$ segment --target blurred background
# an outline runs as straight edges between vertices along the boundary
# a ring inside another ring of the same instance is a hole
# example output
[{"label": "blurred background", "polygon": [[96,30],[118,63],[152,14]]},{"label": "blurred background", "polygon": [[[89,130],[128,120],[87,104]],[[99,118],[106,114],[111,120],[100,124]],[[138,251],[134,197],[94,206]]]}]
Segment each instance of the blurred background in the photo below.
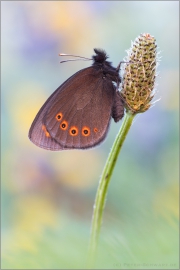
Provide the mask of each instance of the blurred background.
[{"label": "blurred background", "polygon": [[90,65],[91,62],[80,61],[60,64],[59,52],[91,57],[93,53],[93,48],[103,48],[108,54],[115,68],[126,55],[126,51],[137,36],[142,33],[149,33],[155,37],[162,57],[159,68],[157,92],[154,101],[161,98],[152,108],[145,113],[137,116],[125,142],[112,177],[107,198],[96,265],[96,269],[178,269],[178,174],[179,158],[178,153],[179,141],[179,15],[179,1],[1,1],[1,65],[2,71],[1,84],[2,94],[1,111],[2,135],[1,144],[2,168],[1,172],[2,194],[2,269],[49,269],[86,268],[85,263],[90,231],[93,207],[96,191],[101,173],[108,154],[121,124],[112,123],[106,141],[98,147],[85,151],[74,151],[52,152],[38,148],[28,140],[28,130],[38,110],[53,91],[70,76],[77,71]]}]

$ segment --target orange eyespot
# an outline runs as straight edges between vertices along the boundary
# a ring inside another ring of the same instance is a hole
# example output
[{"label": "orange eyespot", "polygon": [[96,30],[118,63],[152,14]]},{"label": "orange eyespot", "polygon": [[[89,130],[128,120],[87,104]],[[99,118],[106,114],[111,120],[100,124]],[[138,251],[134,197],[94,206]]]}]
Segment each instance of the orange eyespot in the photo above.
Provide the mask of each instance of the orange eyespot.
[{"label": "orange eyespot", "polygon": [[85,126],[85,127],[82,128],[82,135],[85,136],[89,136],[90,134],[90,129],[89,128]]},{"label": "orange eyespot", "polygon": [[57,121],[60,121],[61,120],[63,115],[61,114],[63,113],[58,113],[55,118],[56,118]]},{"label": "orange eyespot", "polygon": [[68,126],[68,125],[67,121],[63,121],[60,125],[60,127],[62,130],[66,130]]},{"label": "orange eyespot", "polygon": [[42,125],[42,129],[44,132],[46,137],[51,137],[45,126],[46,125]]},{"label": "orange eyespot", "polygon": [[98,131],[98,129],[96,128],[94,128],[94,132],[97,133]]},{"label": "orange eyespot", "polygon": [[78,135],[78,128],[74,126],[70,128],[69,132],[71,136],[75,136]]}]

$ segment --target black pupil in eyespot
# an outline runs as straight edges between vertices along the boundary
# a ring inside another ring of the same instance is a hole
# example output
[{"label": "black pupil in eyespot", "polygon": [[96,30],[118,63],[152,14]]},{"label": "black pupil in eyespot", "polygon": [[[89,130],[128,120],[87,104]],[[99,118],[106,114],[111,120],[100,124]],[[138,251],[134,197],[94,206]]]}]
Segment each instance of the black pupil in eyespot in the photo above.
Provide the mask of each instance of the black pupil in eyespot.
[{"label": "black pupil in eyespot", "polygon": [[88,134],[88,130],[84,130],[84,134]]},{"label": "black pupil in eyespot", "polygon": [[65,128],[67,126],[64,124],[62,124],[62,128]]},{"label": "black pupil in eyespot", "polygon": [[76,130],[74,129],[70,132],[72,132],[72,134],[76,134]]},{"label": "black pupil in eyespot", "polygon": [[59,119],[62,117],[59,115],[56,117]]}]

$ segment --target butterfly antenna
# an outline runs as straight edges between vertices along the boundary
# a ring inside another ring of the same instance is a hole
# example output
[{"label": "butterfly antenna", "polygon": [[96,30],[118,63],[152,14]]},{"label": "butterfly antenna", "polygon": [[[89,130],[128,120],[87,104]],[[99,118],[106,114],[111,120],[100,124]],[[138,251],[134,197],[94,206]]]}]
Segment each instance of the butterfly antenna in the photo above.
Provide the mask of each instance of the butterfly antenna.
[{"label": "butterfly antenna", "polygon": [[70,59],[62,61],[59,62],[62,63],[71,61],[75,61],[82,60],[87,61],[92,60],[92,58],[88,58],[80,56],[68,54],[60,53],[59,56],[68,56],[77,57],[81,59]]}]

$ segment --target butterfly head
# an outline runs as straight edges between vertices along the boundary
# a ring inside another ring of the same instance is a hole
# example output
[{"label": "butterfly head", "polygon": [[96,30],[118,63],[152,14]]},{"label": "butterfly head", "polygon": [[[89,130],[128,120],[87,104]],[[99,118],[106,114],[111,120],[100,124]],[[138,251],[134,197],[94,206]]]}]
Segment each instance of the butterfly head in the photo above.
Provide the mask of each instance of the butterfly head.
[{"label": "butterfly head", "polygon": [[95,63],[104,63],[108,57],[105,51],[101,49],[96,49],[95,47],[94,51],[96,54],[97,55],[93,55],[92,58],[93,59]]}]

